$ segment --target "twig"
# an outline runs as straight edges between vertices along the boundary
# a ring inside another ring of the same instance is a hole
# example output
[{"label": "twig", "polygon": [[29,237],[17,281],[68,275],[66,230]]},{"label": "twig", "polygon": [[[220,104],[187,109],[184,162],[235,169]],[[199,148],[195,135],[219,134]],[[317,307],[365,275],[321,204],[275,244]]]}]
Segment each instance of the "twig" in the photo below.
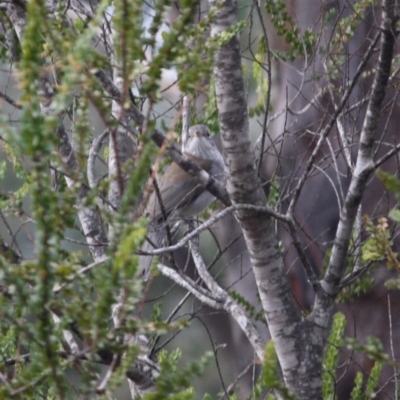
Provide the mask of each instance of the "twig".
[{"label": "twig", "polygon": [[213,298],[213,296],[207,291],[203,290],[193,281],[189,278],[181,275],[176,271],[162,264],[158,264],[157,267],[162,274],[175,282],[185,289],[192,293],[194,296],[202,302],[215,309],[221,309],[220,299]]},{"label": "twig", "polygon": [[267,133],[267,126],[269,111],[271,92],[271,86],[272,82],[271,73],[271,54],[270,50],[268,37],[266,28],[264,22],[260,7],[258,0],[255,0],[254,2],[260,22],[266,47],[265,51],[267,55],[267,74],[268,80],[267,93],[265,101],[265,111],[263,121],[262,133],[260,154],[259,158],[258,169],[258,174],[260,175],[262,164],[264,150],[265,144],[265,140]]},{"label": "twig", "polygon": [[376,44],[382,33],[378,32],[368,49],[366,53],[358,67],[356,72],[352,80],[349,84],[344,94],[343,95],[340,103],[331,117],[328,123],[320,134],[320,137],[307,163],[304,174],[300,178],[289,205],[288,213],[293,215],[293,211],[305,182],[309,175],[316,159],[325,140],[342,111],[367,63],[374,50]]},{"label": "twig", "polygon": [[14,100],[10,97],[1,91],[0,92],[0,98],[2,98],[8,103],[14,107],[18,109],[22,109],[22,105],[21,105]]},{"label": "twig", "polygon": [[326,299],[330,305],[340,289],[340,285],[346,265],[346,261],[352,230],[359,206],[369,178],[374,169],[373,159],[375,138],[378,128],[378,124],[387,87],[393,56],[395,41],[394,31],[395,25],[398,20],[393,0],[386,0],[382,8],[382,25],[380,30],[382,38],[378,63],[371,94],[361,134],[357,160],[341,214],[329,263],[322,285],[326,293]]},{"label": "twig", "polygon": [[396,365],[396,360],[394,351],[393,340],[393,333],[392,316],[390,296],[389,292],[387,296],[388,306],[388,312],[389,324],[390,340],[390,344],[391,352],[393,363],[394,376],[395,386],[395,394],[394,398],[396,399],[400,398],[398,396],[398,377]]},{"label": "twig", "polygon": [[181,149],[183,153],[188,139],[188,134],[190,123],[190,100],[189,98],[186,94],[183,98],[182,115],[182,138]]},{"label": "twig", "polygon": [[219,220],[223,218],[228,214],[238,210],[249,210],[253,211],[267,214],[277,219],[290,224],[290,219],[286,216],[276,212],[267,206],[263,207],[246,204],[237,204],[229,207],[222,211],[199,226],[188,234],[178,242],[175,245],[161,248],[150,251],[142,252],[142,254],[147,255],[158,255],[177,250],[182,247],[186,244],[193,238],[203,231],[207,229]]},{"label": "twig", "polygon": [[199,275],[210,291],[218,296],[221,300],[218,308],[227,311],[235,320],[246,336],[251,344],[258,357],[262,360],[264,356],[264,342],[248,316],[241,306],[235,302],[229,294],[217,284],[208,271],[199,251],[198,244],[191,240],[190,245],[191,253]]},{"label": "twig", "polygon": [[66,282],[54,288],[53,289],[53,293],[57,294],[58,293],[71,283],[80,275],[82,275],[88,272],[94,268],[103,264],[111,259],[110,257],[106,256],[103,257],[103,258],[87,266],[82,268],[75,274],[68,278],[68,282]]},{"label": "twig", "polygon": [[88,153],[88,159],[87,174],[89,186],[91,188],[97,187],[97,181],[95,177],[94,166],[95,168],[95,161],[98,154],[106,137],[110,134],[107,128],[104,132],[94,139]]}]

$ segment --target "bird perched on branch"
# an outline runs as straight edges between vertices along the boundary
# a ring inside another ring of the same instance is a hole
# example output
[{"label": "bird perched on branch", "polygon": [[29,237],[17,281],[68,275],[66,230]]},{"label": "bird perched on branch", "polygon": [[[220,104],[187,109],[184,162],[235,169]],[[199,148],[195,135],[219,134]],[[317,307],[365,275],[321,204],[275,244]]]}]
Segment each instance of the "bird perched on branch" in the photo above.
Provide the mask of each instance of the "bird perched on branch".
[{"label": "bird perched on branch", "polygon": [[[158,186],[158,196],[156,189],[151,195],[144,214],[150,218],[146,240],[142,247],[141,252],[147,252],[162,246],[167,235],[167,225],[171,220],[192,217],[198,214],[208,207],[215,199],[196,179],[188,174],[175,163],[172,163],[165,172]],[[189,128],[189,132],[184,154],[215,178],[222,182],[224,168],[223,159],[213,140],[210,136],[210,131],[206,125],[196,125]],[[140,255],[139,259],[140,274],[144,279],[148,278],[153,256]]]}]

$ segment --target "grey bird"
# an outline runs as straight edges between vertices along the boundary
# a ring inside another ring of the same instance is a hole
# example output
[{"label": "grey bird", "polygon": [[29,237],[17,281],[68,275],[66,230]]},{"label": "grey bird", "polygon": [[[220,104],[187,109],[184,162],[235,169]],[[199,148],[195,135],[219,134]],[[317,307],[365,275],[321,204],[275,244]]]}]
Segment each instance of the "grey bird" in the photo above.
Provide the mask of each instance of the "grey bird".
[{"label": "grey bird", "polygon": [[[166,224],[174,219],[193,217],[207,208],[216,198],[198,183],[197,179],[189,175],[174,162],[168,168],[160,181],[159,186],[163,209],[160,204],[155,190],[151,195],[144,214],[150,218],[146,240],[141,249],[144,253],[163,246],[167,233]],[[189,128],[187,143],[183,153],[212,176],[220,181],[224,180],[224,167],[223,158],[210,135],[208,127],[204,125],[196,125]],[[140,255],[139,259],[140,273],[144,280],[148,278],[153,256]]]}]

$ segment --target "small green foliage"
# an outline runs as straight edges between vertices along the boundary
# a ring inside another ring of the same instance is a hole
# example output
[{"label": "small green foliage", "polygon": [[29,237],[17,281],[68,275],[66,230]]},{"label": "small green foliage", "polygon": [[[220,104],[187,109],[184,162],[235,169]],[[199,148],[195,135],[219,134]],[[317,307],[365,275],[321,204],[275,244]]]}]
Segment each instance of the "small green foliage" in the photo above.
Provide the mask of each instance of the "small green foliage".
[{"label": "small green foliage", "polygon": [[147,220],[143,218],[138,220],[138,222],[127,226],[124,231],[120,238],[114,260],[113,267],[117,269],[128,269],[128,275],[135,275],[138,259],[137,255],[131,250],[140,248],[145,236],[147,228]]},{"label": "small green foliage", "polygon": [[375,363],[371,371],[368,381],[367,380],[366,397],[368,399],[372,399],[376,397],[376,393],[375,392],[377,388],[379,383],[379,379],[382,369],[382,363],[380,362],[375,362]]},{"label": "small green foliage", "polygon": [[17,332],[16,326],[8,326],[3,320],[0,324],[0,334],[1,332],[0,341],[0,354],[1,358],[6,360],[12,358],[16,351],[16,343],[15,339]]},{"label": "small green foliage", "polygon": [[[393,242],[391,239],[391,234],[389,230],[387,220],[381,218],[379,223],[375,226],[368,220],[369,231],[373,245],[374,254],[378,257],[384,257],[387,261],[387,266],[396,268],[398,271],[400,268],[400,262],[398,258],[398,253],[393,250]],[[400,180],[394,175],[379,169],[376,173],[378,177],[387,189],[391,191],[400,203]],[[400,290],[400,279],[396,278],[397,279],[391,279],[386,282],[386,288],[393,290]],[[396,208],[390,211],[389,218],[398,225],[400,224],[400,210]]]},{"label": "small green foliage", "polygon": [[324,256],[322,268],[321,275],[322,276],[326,273],[332,253],[332,249],[327,249],[326,253],[325,251],[325,256]]},{"label": "small green foliage", "polygon": [[278,175],[275,174],[269,184],[268,205],[273,208],[279,204],[280,195],[279,182],[280,179]]},{"label": "small green foliage", "polygon": [[325,23],[332,23],[334,22],[337,15],[337,11],[336,7],[331,7],[324,15],[324,19]]},{"label": "small green foliage", "polygon": [[[265,102],[267,97],[268,89],[268,80],[267,75],[262,67],[265,61],[264,58],[266,58],[265,52],[260,52],[255,55],[255,59],[252,64],[253,68],[253,76],[256,83],[256,88],[257,98],[256,105],[249,110],[250,117],[258,116],[262,115],[265,111]],[[262,41],[263,37],[259,40]]]},{"label": "small green foliage", "polygon": [[371,261],[378,261],[384,259],[387,261],[388,267],[399,267],[398,254],[392,250],[393,246],[393,242],[391,239],[391,235],[387,219],[383,217],[378,219],[378,223],[375,225],[370,218],[366,216],[364,219],[365,227],[370,236],[363,246],[362,258],[364,262]]},{"label": "small green foliage", "polygon": [[277,34],[285,39],[286,44],[290,45],[290,51],[279,54],[281,58],[288,61],[292,61],[299,57],[309,56],[313,55],[316,39],[315,35],[311,31],[307,30],[302,34],[295,21],[289,14],[286,8],[286,2],[282,0],[267,0],[265,3],[265,7],[271,19]]},{"label": "small green foliage", "polygon": [[385,352],[382,344],[379,339],[372,337],[368,337],[364,345],[360,344],[356,338],[346,338],[345,342],[348,349],[352,351],[364,353],[370,359],[374,361],[374,365],[369,374],[365,387],[364,388],[363,376],[363,372],[358,372],[355,379],[355,385],[350,396],[352,400],[369,400],[375,398],[383,365],[386,364],[392,365],[393,363]]},{"label": "small green foliage", "polygon": [[391,191],[396,197],[399,202],[400,200],[400,182],[399,180],[396,176],[381,169],[376,170],[376,174],[379,179],[387,189]]},{"label": "small green foliage", "polygon": [[376,361],[373,367],[367,380],[366,387],[363,391],[363,376],[362,372],[358,372],[355,379],[355,385],[351,393],[351,400],[368,400],[376,398],[376,390],[379,383],[379,379],[381,372],[382,368],[382,364]]},{"label": "small green foliage", "polygon": [[400,290],[400,279],[390,279],[385,282],[386,289],[387,288],[389,290]]},{"label": "small green foliage", "polygon": [[[364,264],[371,263],[367,271],[361,276],[360,276],[352,283],[341,290],[336,299],[337,302],[351,302],[358,298],[362,295],[368,292],[373,286],[375,282],[372,276],[377,264],[371,260],[367,260],[364,256],[364,254],[368,255],[369,250],[373,248],[373,245],[367,241],[362,247],[363,253],[362,251],[361,262]],[[346,274],[351,273],[354,268],[354,257],[350,255],[348,257],[348,266],[346,270]],[[352,238],[352,243],[354,243],[354,238]]]},{"label": "small green foliage", "polygon": [[350,42],[354,37],[359,29],[360,25],[364,19],[365,13],[371,6],[371,0],[360,0],[353,3],[353,12],[346,16],[341,13],[338,13],[336,7],[331,7],[324,15],[324,21],[327,32],[332,26],[334,30],[328,32],[331,38],[327,44],[324,44],[319,47],[319,53],[323,55],[328,55],[325,58],[325,66],[329,75],[330,79],[340,78],[342,76],[348,62],[349,53],[348,48]]},{"label": "small green foliage", "polygon": [[369,276],[374,268],[370,268],[368,274],[365,274],[357,279],[352,283],[348,286],[342,289],[338,295],[336,300],[338,303],[351,302],[358,298],[362,295],[368,292],[373,286],[375,282],[373,278]]},{"label": "small green foliage", "polygon": [[389,212],[389,218],[395,222],[397,223],[395,224],[400,224],[400,210],[396,209],[394,209]]},{"label": "small green foliage", "polygon": [[263,364],[263,368],[261,378],[264,387],[268,387],[272,388],[280,384],[280,380],[278,370],[278,366],[274,343],[271,339],[267,344],[264,350],[264,356],[265,360]]},{"label": "small green foliage", "polygon": [[388,356],[385,352],[382,343],[378,338],[372,337],[367,337],[366,344],[363,345],[359,343],[357,339],[353,338],[346,338],[345,343],[346,341],[346,346],[349,350],[353,350],[357,352],[362,352],[366,354],[371,360],[377,361],[381,363],[386,363],[391,361]]},{"label": "small green foliage", "polygon": [[327,400],[329,399],[334,400],[335,398],[336,371],[339,355],[339,350],[346,325],[345,315],[339,312],[334,315],[330,335],[327,343],[327,347],[323,363],[323,372],[322,383],[323,398]]},{"label": "small green foliage", "polygon": [[194,399],[195,393],[190,383],[193,377],[202,375],[206,366],[208,365],[214,356],[210,353],[205,354],[199,361],[191,363],[184,367],[178,367],[178,363],[181,357],[181,353],[179,349],[169,353],[165,351],[160,352],[158,359],[161,368],[159,376],[156,381],[156,391],[145,395],[143,400],[162,400],[166,398],[176,400],[190,400]]},{"label": "small green foliage", "polygon": [[121,204],[120,214],[123,219],[125,215],[129,210],[129,208],[136,204],[138,197],[141,193],[144,186],[145,182],[148,177],[148,171],[154,156],[156,153],[156,147],[154,143],[146,139],[145,140],[145,145],[139,161],[129,179]]},{"label": "small green foliage", "polygon": [[279,376],[278,362],[277,358],[274,344],[271,339],[267,344],[264,350],[264,360],[261,375],[259,379],[260,387],[259,385],[258,390],[273,389],[277,391],[282,399],[289,400],[295,400],[296,398],[285,386]]},{"label": "small green foliage", "polygon": [[358,371],[356,375],[354,388],[353,389],[351,393],[351,400],[362,400],[363,398],[362,388],[363,386],[363,376],[362,372]]},{"label": "small green foliage", "polygon": [[[18,151],[18,145],[19,133],[15,130],[10,128],[7,122],[0,119],[0,125],[5,137],[7,140],[2,144],[2,148],[12,166],[17,177],[26,179],[27,175],[26,171],[21,162],[22,161],[20,155]],[[11,144],[15,144],[15,148],[13,145]]]},{"label": "small green foliage", "polygon": [[[138,77],[130,71],[135,71],[138,61],[140,62],[143,58],[142,41],[144,31],[143,22],[143,16],[141,9],[143,4],[141,0],[123,1],[119,0],[114,2],[115,9],[113,14],[112,21],[114,32],[114,41],[116,53],[116,64],[120,65],[121,71],[120,75],[123,79],[128,88],[132,86],[133,79]],[[165,5],[166,1],[157,2]],[[161,9],[165,8],[161,5]]]},{"label": "small green foliage", "polygon": [[154,322],[161,322],[162,320],[162,316],[161,309],[162,303],[157,302],[154,306],[152,310],[151,316],[151,320]]},{"label": "small green foliage", "polygon": [[193,120],[192,123],[203,123],[207,124],[211,132],[215,134],[219,133],[219,126],[218,115],[216,106],[215,83],[215,77],[211,76],[209,85],[207,98],[206,102],[203,107],[204,119],[198,120]]},{"label": "small green foliage", "polygon": [[[338,301],[352,300],[367,292],[373,285],[374,281],[371,275],[379,261],[386,261],[388,267],[399,269],[398,253],[393,251],[393,242],[391,239],[391,233],[389,229],[389,224],[387,219],[383,217],[378,219],[376,224],[367,216],[363,217],[365,229],[369,236],[362,246],[362,251],[361,262],[366,265],[368,263],[372,264],[367,273],[360,277],[342,291],[338,297]],[[350,266],[353,263],[349,262]]]},{"label": "small green foliage", "polygon": [[229,291],[230,296],[239,304],[244,308],[251,318],[252,318],[256,321],[260,321],[261,322],[266,323],[265,315],[263,311],[262,310],[258,311],[257,311],[255,306],[244,298],[244,297],[237,292],[235,291]]}]

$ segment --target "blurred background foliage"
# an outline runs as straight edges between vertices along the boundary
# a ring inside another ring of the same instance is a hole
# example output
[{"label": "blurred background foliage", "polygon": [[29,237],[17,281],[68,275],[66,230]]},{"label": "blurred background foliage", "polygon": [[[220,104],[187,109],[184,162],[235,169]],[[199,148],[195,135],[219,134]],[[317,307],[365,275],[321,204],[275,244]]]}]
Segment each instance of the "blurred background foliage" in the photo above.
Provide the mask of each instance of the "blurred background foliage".
[{"label": "blurred background foliage", "polygon": [[[225,34],[210,38],[210,25],[219,7],[209,10],[203,2],[184,0],[173,4],[168,1],[67,1],[49,2],[33,0],[26,2],[0,2],[1,38],[1,98],[0,231],[3,249],[0,260],[1,309],[0,372],[4,385],[0,386],[0,398],[48,399],[91,398],[130,398],[124,376],[140,352],[140,346],[125,342],[125,335],[145,334],[158,352],[161,371],[156,393],[147,394],[147,398],[207,398],[206,392],[219,399],[242,370],[247,379],[240,380],[236,394],[241,399],[253,392],[253,398],[263,398],[268,387],[280,390],[289,398],[280,381],[272,344],[266,348],[266,367],[255,385],[259,367],[250,348],[224,313],[209,309],[166,278],[157,276],[150,284],[143,285],[137,277],[137,250],[144,240],[146,220],[137,215],[149,170],[163,154],[148,139],[153,128],[158,127],[179,141],[181,128],[182,95],[191,97],[191,123],[206,123],[215,136],[219,133],[212,72],[214,51],[236,34],[240,35],[244,78],[247,86],[252,137],[255,143],[268,121],[267,152],[261,173],[271,207],[285,208],[284,197],[300,172],[304,158],[313,145],[312,133],[324,117],[288,112],[301,102],[308,107],[316,96],[329,109],[327,77],[335,83],[332,96],[341,94],[365,51],[365,41],[376,27],[376,10],[369,0],[353,1],[350,6],[303,2],[266,1],[262,3],[240,1],[238,6],[240,21]],[[387,281],[373,275],[382,261],[391,267],[391,289],[398,295],[396,236],[399,212],[392,210],[392,200],[384,204],[375,196],[369,203],[374,210],[365,219],[363,262],[374,264],[369,273],[346,289],[341,299],[351,305],[334,319],[325,365],[324,398],[365,398],[373,398],[383,363],[397,376],[398,366],[387,358],[394,333],[375,342],[341,341],[347,329],[344,320],[371,302],[386,299],[387,291],[381,284],[377,298],[370,299],[377,281]],[[200,238],[205,261],[216,263],[213,271],[238,302],[246,307],[266,339],[268,334],[255,289],[248,261],[233,218],[228,218]],[[346,171],[340,167],[333,185],[318,181],[299,207],[307,221],[318,245],[318,256],[312,259],[315,270],[321,271],[339,215],[332,186],[346,191]],[[119,210],[109,205],[107,197],[113,177],[108,177],[109,144],[101,145],[94,165],[95,185],[89,185],[87,174],[89,152],[96,138],[106,131],[110,134],[127,132],[124,192]],[[88,247],[77,210],[85,208],[98,210],[105,233],[112,226],[109,242],[97,243],[110,258],[82,274],[81,269],[97,261]],[[290,241],[283,234],[281,243],[298,306],[307,314],[312,300],[308,285],[296,268],[298,261],[291,258]],[[367,375],[364,393],[362,373],[352,371],[337,390],[336,369],[340,361],[338,346],[347,347],[349,354],[362,353],[362,360],[353,363]],[[102,69],[110,79],[120,79],[122,98],[119,117],[111,113],[113,99],[103,88],[96,74]],[[361,102],[344,125],[356,140],[364,104],[362,95],[348,103],[348,109]],[[105,349],[124,356],[109,378],[99,362],[99,353]],[[131,101],[146,118],[139,137],[137,123],[127,128],[121,122]],[[72,169],[60,151],[65,139],[59,127],[63,126],[76,158]],[[400,191],[395,177],[396,167],[379,177],[398,199]],[[343,159],[342,151],[335,148],[327,167],[325,153],[318,162],[325,171]],[[359,92],[369,92],[372,67],[365,70]],[[304,98],[288,105],[292,93],[284,87],[290,83]],[[312,97],[296,80],[292,74],[303,74],[301,79],[312,87]],[[64,331],[70,332],[81,350],[74,353]],[[182,250],[175,255],[178,265],[187,265],[187,253]],[[387,107],[396,102],[397,90],[395,83]],[[367,335],[380,336],[361,325],[353,325]],[[375,317],[384,313],[374,307],[367,309]],[[17,19],[26,22],[23,31],[18,31]],[[383,123],[393,123],[393,109]],[[120,326],[112,324],[116,312],[120,317]],[[378,183],[382,197],[386,196],[382,183]],[[221,248],[235,249],[222,256]],[[11,8],[21,16],[12,19]],[[385,320],[384,329],[393,330]],[[399,68],[396,58],[392,69]],[[201,216],[205,220],[213,210]]]}]

